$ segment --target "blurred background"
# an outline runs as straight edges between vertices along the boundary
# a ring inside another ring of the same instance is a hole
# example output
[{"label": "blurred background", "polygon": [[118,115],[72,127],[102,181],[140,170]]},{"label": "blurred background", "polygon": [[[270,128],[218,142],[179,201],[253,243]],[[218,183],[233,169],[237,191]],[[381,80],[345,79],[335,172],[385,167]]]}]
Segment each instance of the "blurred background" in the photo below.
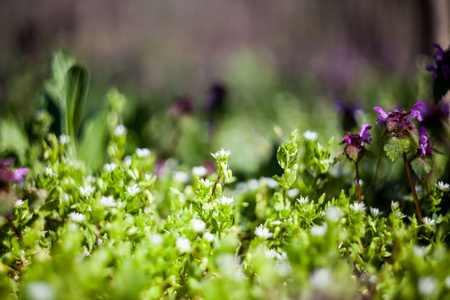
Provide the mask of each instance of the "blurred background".
[{"label": "blurred background", "polygon": [[[104,163],[104,155],[82,140],[88,129],[107,121],[102,113],[109,88],[114,87],[128,99],[123,111],[123,123],[129,129],[129,145],[150,148],[162,159],[173,157],[190,166],[206,164],[210,158],[209,153],[223,147],[232,151],[232,169],[241,177],[272,175],[277,172],[274,154],[281,141],[294,129],[317,131],[321,142],[325,143],[334,135],[333,151],[339,151],[338,143],[347,130],[355,130],[364,122],[375,123],[378,114],[372,110],[372,106],[382,106],[389,110],[396,104],[409,108],[419,99],[431,100],[432,75],[424,69],[433,62],[433,43],[439,43],[446,49],[450,43],[450,3],[446,0],[389,0],[367,1],[350,0],[296,1],[283,0],[275,1],[206,1],[143,1],[98,0],[94,1],[0,1],[0,113],[3,119],[17,124],[17,134],[22,136],[24,146],[28,143],[26,133],[38,108],[53,110],[42,91],[45,82],[51,75],[50,61],[54,52],[61,48],[87,65],[91,73],[91,83],[80,133],[80,143],[87,145],[83,157],[96,169]],[[10,151],[4,143],[0,151]],[[58,126],[51,128],[58,135]]]}]

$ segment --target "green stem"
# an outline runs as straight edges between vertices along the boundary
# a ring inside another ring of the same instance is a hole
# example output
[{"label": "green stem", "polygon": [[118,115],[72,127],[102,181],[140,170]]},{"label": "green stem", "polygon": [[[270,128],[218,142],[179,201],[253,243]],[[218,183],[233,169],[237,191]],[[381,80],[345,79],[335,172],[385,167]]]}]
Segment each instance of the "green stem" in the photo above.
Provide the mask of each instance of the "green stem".
[{"label": "green stem", "polygon": [[222,170],[223,169],[220,169],[217,177],[213,187],[211,195],[208,201],[209,202],[211,201],[215,193],[216,187],[220,178]]},{"label": "green stem", "polygon": [[15,234],[19,239],[22,243],[23,241],[23,239],[21,234],[17,227],[14,225],[13,220],[12,214],[8,214],[6,218],[8,222]]},{"label": "green stem", "polygon": [[358,196],[358,203],[361,203],[361,198],[360,181],[358,166],[358,163],[356,162],[355,161],[356,177],[357,190]]},{"label": "green stem", "polygon": [[405,152],[403,152],[403,158],[410,185],[416,208],[420,223],[423,224],[423,217],[422,212],[418,199],[415,188],[410,167]]}]

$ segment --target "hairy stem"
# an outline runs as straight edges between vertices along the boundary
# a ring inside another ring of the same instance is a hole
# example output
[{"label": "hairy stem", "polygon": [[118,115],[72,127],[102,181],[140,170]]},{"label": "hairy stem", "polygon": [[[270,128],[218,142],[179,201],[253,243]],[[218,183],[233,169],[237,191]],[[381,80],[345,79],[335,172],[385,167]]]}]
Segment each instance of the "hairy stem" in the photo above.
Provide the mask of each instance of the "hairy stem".
[{"label": "hairy stem", "polygon": [[356,177],[357,190],[358,196],[358,203],[361,203],[361,198],[360,181],[358,166],[358,163],[356,162],[355,161]]},{"label": "hairy stem", "polygon": [[410,185],[416,208],[420,223],[423,224],[423,217],[422,212],[418,199],[415,188],[414,183],[412,177],[411,170],[405,152],[403,152],[403,158]]},{"label": "hairy stem", "polygon": [[209,199],[209,201],[211,201],[215,193],[216,187],[220,179],[221,174],[222,170],[223,169],[220,169],[217,177],[213,187],[211,195]]},{"label": "hairy stem", "polygon": [[14,225],[13,220],[12,214],[8,214],[6,218],[8,222],[15,234],[19,239],[22,243],[23,241],[23,239],[21,234],[17,227]]}]

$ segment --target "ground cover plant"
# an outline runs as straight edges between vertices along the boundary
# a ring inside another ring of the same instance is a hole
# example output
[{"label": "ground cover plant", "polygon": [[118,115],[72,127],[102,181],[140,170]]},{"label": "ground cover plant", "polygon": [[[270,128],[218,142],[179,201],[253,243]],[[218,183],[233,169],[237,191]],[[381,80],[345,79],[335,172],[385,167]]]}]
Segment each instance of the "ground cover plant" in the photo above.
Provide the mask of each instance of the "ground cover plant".
[{"label": "ground cover plant", "polygon": [[[354,123],[342,137],[321,142],[317,132],[293,130],[290,135],[276,126],[274,132],[281,142],[276,151],[277,174],[254,178],[234,174],[231,160],[236,150],[214,149],[204,164],[193,166],[164,155],[164,151],[133,146],[133,132],[123,123],[123,112],[127,104],[126,97],[113,88],[107,93],[104,111],[91,121],[82,119],[90,78],[88,68],[63,52],[56,53],[52,65],[52,78],[45,83],[43,96],[46,100],[27,125],[26,147],[13,120],[1,121],[3,126],[0,165],[0,258],[0,294],[2,299],[384,299],[444,299],[450,297],[449,210],[450,185],[445,182],[448,163],[448,107],[445,101],[450,85],[449,51],[437,47],[434,66],[430,67],[434,78],[434,101],[424,100],[387,112],[387,102],[365,112],[371,122]],[[170,115],[178,117],[169,125],[177,132],[195,124],[179,116],[189,115],[191,110],[188,99],[180,99],[170,109]],[[421,127],[436,106],[447,118],[436,127]],[[220,114],[212,114],[206,134],[217,131]],[[216,100],[225,94],[225,89],[217,85],[211,91]],[[52,106],[60,113],[51,113]]]}]

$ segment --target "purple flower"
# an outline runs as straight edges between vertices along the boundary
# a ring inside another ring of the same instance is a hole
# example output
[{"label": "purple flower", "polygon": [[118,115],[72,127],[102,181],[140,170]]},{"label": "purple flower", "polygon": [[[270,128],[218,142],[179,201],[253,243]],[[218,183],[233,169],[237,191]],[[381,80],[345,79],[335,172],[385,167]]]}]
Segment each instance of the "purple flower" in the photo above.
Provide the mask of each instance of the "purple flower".
[{"label": "purple flower", "polygon": [[369,130],[373,127],[366,124],[364,124],[359,132],[353,134],[349,132],[347,134],[343,139],[340,144],[346,144],[344,151],[339,154],[345,153],[348,158],[356,162],[358,162],[363,156],[367,150],[363,147],[365,142],[369,143],[372,141]]},{"label": "purple flower", "polygon": [[180,96],[173,102],[169,108],[169,115],[176,117],[187,116],[191,115],[192,114],[194,109],[192,99],[186,96]]},{"label": "purple flower", "polygon": [[361,110],[361,106],[360,102],[352,103],[345,102],[341,99],[337,99],[335,103],[335,107],[336,109],[339,113],[341,117],[341,124],[343,128],[345,131],[349,131],[356,127],[357,127],[356,114]]},{"label": "purple flower", "polygon": [[13,160],[4,160],[0,159],[0,187],[5,187],[9,184],[14,183],[18,183],[22,185],[23,185],[24,180],[24,176],[29,172],[26,168],[21,167],[15,170],[11,170],[10,168],[13,164]]},{"label": "purple flower", "polygon": [[433,74],[433,79],[436,80],[443,79],[446,81],[450,80],[450,48],[445,51],[443,50],[441,46],[437,44],[433,44],[433,46],[436,50],[434,57],[435,62],[436,66],[428,66],[427,65],[426,70],[431,71]]},{"label": "purple flower", "polygon": [[421,126],[420,129],[420,135],[419,146],[418,155],[419,155],[423,158],[427,157],[432,155],[434,151],[431,144],[430,140],[426,133],[426,130],[424,126]]},{"label": "purple flower", "polygon": [[374,110],[378,112],[379,114],[377,122],[378,124],[385,123],[388,131],[394,136],[401,136],[407,132],[417,131],[411,121],[417,118],[417,120],[422,121],[422,116],[419,108],[424,104],[420,102],[416,103],[412,109],[408,111],[402,110],[395,110],[387,113],[380,107],[374,107]]}]

